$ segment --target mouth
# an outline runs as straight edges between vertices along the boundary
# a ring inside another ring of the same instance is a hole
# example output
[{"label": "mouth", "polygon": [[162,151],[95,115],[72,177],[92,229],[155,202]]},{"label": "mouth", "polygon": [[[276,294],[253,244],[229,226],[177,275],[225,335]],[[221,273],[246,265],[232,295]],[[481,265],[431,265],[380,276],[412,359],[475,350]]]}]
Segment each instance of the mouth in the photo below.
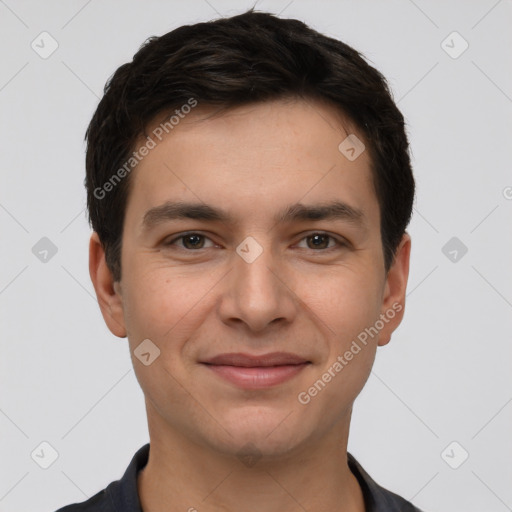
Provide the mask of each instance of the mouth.
[{"label": "mouth", "polygon": [[221,354],[201,363],[219,377],[244,389],[262,389],[275,386],[291,379],[298,374],[312,362],[297,355],[283,352],[276,352],[262,355],[252,355],[239,353]]}]

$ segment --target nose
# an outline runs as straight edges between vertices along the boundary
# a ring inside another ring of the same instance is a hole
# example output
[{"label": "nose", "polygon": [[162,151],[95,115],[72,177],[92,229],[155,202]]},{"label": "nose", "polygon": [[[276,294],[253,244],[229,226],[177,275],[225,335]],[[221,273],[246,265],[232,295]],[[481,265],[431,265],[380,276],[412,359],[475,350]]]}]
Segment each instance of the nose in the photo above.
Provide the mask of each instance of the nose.
[{"label": "nose", "polygon": [[237,253],[233,257],[233,269],[226,277],[219,309],[219,313],[224,323],[244,325],[247,330],[260,333],[272,325],[291,323],[297,313],[297,305],[298,301],[293,291],[293,286],[286,274],[284,267],[272,253],[270,249],[264,249],[260,255],[253,261],[249,258],[245,259]]}]

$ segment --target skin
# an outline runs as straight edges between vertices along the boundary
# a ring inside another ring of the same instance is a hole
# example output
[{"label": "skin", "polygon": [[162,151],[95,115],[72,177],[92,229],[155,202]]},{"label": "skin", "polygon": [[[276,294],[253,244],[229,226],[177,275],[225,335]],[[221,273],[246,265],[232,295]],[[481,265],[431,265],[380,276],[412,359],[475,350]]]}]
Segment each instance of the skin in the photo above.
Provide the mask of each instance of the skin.
[{"label": "skin", "polygon": [[[363,136],[330,106],[315,101],[281,100],[237,108],[216,117],[200,105],[171,131],[134,169],[123,231],[121,280],[114,283],[96,232],[90,240],[90,273],[105,321],[114,335],[128,338],[134,368],[145,397],[151,448],[148,464],[138,475],[138,490],[144,511],[294,511],[298,510],[360,512],[365,510],[361,490],[347,463],[346,455],[352,405],[370,374],[377,347],[387,344],[402,319],[409,268],[410,236],[404,234],[391,269],[385,272],[380,230],[380,214],[371,176],[368,150],[350,162],[337,147],[352,132],[368,145]],[[223,380],[199,362],[226,351],[262,354],[276,351],[295,353],[312,362],[290,380],[266,389],[246,390]],[[175,200],[204,203],[225,209],[234,218],[232,223],[187,219],[166,221],[145,232],[141,222],[148,209]],[[360,225],[345,219],[276,223],[272,216],[293,203],[312,205],[338,199],[364,212]],[[367,344],[306,406],[298,402],[298,394],[309,389],[362,332],[396,304],[402,307]],[[264,251],[253,263],[247,263],[235,250],[248,235],[254,238]],[[133,352],[144,339],[149,339],[160,349],[160,356],[146,367]],[[258,453],[256,464],[245,464],[239,450]],[[181,234],[192,231],[207,238],[174,240]],[[313,244],[312,235],[319,232],[330,235]]]}]

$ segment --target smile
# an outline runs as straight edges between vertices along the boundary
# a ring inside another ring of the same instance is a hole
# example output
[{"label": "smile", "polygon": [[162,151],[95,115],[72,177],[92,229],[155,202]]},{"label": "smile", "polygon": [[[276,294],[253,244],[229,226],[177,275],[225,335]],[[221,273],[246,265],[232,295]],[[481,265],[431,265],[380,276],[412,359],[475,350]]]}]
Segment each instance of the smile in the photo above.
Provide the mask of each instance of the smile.
[{"label": "smile", "polygon": [[311,363],[303,358],[293,354],[283,353],[275,353],[257,356],[237,353],[231,354],[222,354],[202,363],[211,371],[224,380],[244,389],[263,389],[281,384],[291,379],[298,374]]}]

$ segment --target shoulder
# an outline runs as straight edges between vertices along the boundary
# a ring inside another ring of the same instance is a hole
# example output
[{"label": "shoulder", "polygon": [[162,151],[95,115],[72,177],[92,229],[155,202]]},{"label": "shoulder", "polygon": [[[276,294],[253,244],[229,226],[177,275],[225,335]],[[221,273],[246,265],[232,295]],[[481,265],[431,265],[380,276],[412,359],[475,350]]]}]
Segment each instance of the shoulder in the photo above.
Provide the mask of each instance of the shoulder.
[{"label": "shoulder", "polygon": [[137,474],[146,464],[148,460],[150,446],[149,443],[140,448],[133,457],[121,479],[113,481],[105,488],[85,501],[78,503],[70,504],[59,509],[55,512],[117,512],[122,510],[124,512],[142,512],[139,499],[137,487]]},{"label": "shoulder", "polygon": [[85,501],[67,505],[57,510],[56,512],[116,512],[106,489],[102,490]]},{"label": "shoulder", "polygon": [[400,496],[382,487],[376,483],[352,455],[348,452],[348,460],[349,468],[356,477],[361,487],[365,502],[366,510],[370,512],[423,512],[416,507],[411,503]]}]

